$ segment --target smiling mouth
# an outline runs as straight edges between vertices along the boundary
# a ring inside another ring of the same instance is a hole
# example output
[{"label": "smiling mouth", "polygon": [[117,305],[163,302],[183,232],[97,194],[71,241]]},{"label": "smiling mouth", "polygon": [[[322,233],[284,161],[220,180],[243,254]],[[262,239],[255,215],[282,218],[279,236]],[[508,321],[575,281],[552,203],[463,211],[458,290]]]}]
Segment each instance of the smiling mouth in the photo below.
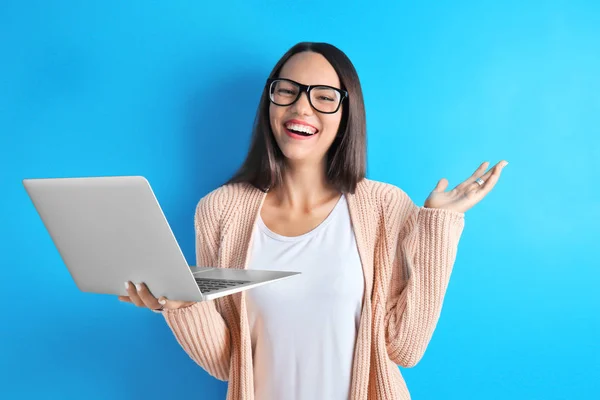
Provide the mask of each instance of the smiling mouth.
[{"label": "smiling mouth", "polygon": [[315,128],[300,124],[292,123],[287,123],[283,125],[285,129],[294,134],[306,137],[313,136],[317,134],[318,130]]}]

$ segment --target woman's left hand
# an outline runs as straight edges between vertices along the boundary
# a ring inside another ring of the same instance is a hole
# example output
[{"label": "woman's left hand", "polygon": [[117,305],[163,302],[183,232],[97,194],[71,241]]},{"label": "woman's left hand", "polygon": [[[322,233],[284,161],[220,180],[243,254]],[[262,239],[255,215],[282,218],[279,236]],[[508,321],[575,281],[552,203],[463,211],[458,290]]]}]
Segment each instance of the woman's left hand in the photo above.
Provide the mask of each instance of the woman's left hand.
[{"label": "woman's left hand", "polygon": [[[450,191],[445,191],[448,185],[448,181],[444,178],[440,180],[425,202],[424,207],[444,209],[464,213],[480,201],[490,192],[497,182],[500,176],[502,169],[509,163],[506,161],[501,161],[487,172],[483,174],[490,163],[485,162],[475,171],[473,175]],[[477,178],[481,178],[484,182],[481,186],[476,182]]]}]

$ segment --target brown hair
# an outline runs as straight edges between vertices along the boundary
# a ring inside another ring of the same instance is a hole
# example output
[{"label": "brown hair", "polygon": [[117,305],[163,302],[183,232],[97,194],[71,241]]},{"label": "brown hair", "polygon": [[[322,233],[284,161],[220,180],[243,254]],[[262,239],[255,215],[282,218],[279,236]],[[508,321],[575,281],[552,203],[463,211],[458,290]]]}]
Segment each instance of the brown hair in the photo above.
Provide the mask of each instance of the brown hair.
[{"label": "brown hair", "polygon": [[[356,186],[366,175],[366,120],[364,103],[361,86],[356,70],[348,57],[335,46],[325,43],[303,42],[295,45],[284,54],[271,71],[269,78],[277,78],[283,66],[294,54],[306,51],[316,52],[324,56],[334,68],[339,77],[342,89],[348,91],[348,99],[339,112],[343,112],[338,132],[327,153],[327,180],[343,193],[354,193]],[[250,147],[244,163],[227,183],[248,182],[263,191],[282,183],[282,173],[285,167],[285,157],[279,148],[271,130],[269,115],[270,100],[267,85],[265,84],[254,123]]]}]

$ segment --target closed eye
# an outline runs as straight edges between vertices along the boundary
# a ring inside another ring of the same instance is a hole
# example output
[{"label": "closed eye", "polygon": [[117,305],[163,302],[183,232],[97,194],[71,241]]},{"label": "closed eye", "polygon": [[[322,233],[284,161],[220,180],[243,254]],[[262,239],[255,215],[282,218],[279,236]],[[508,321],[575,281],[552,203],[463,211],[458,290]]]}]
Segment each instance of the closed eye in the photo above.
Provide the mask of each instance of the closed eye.
[{"label": "closed eye", "polygon": [[278,93],[281,94],[287,94],[291,95],[295,94],[294,91],[286,89],[278,89]]},{"label": "closed eye", "polygon": [[327,101],[331,101],[332,102],[336,100],[330,97],[324,96],[319,96],[319,100]]}]

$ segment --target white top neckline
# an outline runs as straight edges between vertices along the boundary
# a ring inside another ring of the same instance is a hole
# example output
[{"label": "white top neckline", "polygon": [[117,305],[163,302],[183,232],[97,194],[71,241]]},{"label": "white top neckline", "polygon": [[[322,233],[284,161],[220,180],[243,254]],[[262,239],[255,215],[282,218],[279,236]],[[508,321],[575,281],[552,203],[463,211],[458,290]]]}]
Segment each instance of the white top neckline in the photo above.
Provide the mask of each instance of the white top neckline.
[{"label": "white top neckline", "polygon": [[309,238],[313,236],[326,227],[334,217],[338,210],[345,201],[345,197],[342,193],[336,204],[327,216],[321,223],[311,230],[303,234],[296,236],[285,236],[277,233],[268,228],[264,222],[259,212],[258,218],[258,226],[261,231],[273,239],[281,241],[291,242],[304,240]]}]

